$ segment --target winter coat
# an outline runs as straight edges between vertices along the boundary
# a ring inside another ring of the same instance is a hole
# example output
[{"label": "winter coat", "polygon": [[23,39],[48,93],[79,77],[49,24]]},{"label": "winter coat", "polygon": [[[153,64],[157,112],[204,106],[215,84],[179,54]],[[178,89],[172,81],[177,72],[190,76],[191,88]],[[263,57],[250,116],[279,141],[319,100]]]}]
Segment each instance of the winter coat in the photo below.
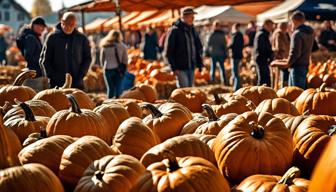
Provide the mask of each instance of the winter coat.
[{"label": "winter coat", "polygon": [[23,50],[23,55],[27,63],[27,67],[31,70],[35,70],[37,73],[37,77],[43,76],[42,75],[42,70],[39,64],[39,61],[42,49],[42,45],[41,41],[39,37],[32,29],[28,28],[27,28],[22,32],[26,34],[23,40],[24,45]]},{"label": "winter coat", "polygon": [[254,40],[253,57],[257,65],[262,66],[268,66],[270,63],[272,59],[273,53],[271,43],[269,38],[270,34],[270,33],[264,29],[260,29],[257,33]]},{"label": "winter coat", "polygon": [[244,40],[243,37],[242,33],[239,31],[234,33],[233,33],[231,38],[231,42],[229,46],[229,47],[231,50],[231,57],[234,59],[242,59],[243,57]]},{"label": "winter coat", "polygon": [[207,44],[205,51],[208,56],[214,57],[221,56],[226,58],[227,56],[227,44],[224,31],[220,30],[214,30],[216,31],[212,32],[208,39]]}]

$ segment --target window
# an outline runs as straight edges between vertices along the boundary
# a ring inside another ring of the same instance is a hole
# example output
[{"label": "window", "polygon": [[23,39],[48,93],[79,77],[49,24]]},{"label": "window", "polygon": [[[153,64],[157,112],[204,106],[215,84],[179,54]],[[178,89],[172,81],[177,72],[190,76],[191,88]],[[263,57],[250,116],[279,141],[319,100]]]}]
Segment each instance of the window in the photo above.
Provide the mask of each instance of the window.
[{"label": "window", "polygon": [[2,12],[0,10],[0,21],[2,21]]},{"label": "window", "polygon": [[1,6],[5,9],[9,9],[10,8],[10,4],[9,3],[5,3]]},{"label": "window", "polygon": [[17,20],[20,21],[24,21],[25,18],[23,13],[18,13],[17,16]]},{"label": "window", "polygon": [[6,21],[10,21],[10,12],[6,11],[4,15],[4,20]]}]

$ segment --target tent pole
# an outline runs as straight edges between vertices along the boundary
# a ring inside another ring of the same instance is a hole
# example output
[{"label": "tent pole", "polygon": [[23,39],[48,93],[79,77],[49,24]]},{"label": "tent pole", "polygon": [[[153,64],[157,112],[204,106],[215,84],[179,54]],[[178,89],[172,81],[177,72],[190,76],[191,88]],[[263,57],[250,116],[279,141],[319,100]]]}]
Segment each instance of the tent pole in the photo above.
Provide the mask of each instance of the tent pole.
[{"label": "tent pole", "polygon": [[120,31],[122,31],[122,21],[121,14],[122,12],[119,0],[111,0],[111,2],[115,4],[115,11],[118,18],[119,28]]},{"label": "tent pole", "polygon": [[81,15],[82,25],[83,33],[85,33],[86,32],[85,27],[85,21],[84,12],[85,11],[81,10]]}]

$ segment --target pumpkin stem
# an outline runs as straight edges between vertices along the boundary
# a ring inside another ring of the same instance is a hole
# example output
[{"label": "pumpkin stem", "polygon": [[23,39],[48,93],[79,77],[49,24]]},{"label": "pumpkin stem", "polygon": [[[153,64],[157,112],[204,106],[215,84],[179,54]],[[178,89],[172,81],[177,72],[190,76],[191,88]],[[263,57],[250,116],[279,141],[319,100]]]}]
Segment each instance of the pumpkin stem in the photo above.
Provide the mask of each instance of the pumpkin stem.
[{"label": "pumpkin stem", "polygon": [[95,177],[100,181],[102,181],[104,174],[104,172],[99,170],[97,171],[95,171]]},{"label": "pumpkin stem", "polygon": [[22,86],[23,83],[26,79],[31,78],[29,79],[35,78],[37,73],[36,72],[35,70],[29,70],[25,71],[19,74],[16,78],[13,84],[11,85],[16,86]]},{"label": "pumpkin stem", "polygon": [[328,131],[328,135],[331,136],[333,136],[336,132],[336,125],[332,125]]},{"label": "pumpkin stem", "polygon": [[72,94],[67,94],[66,96],[69,101],[70,101],[71,105],[70,111],[74,113],[78,113],[78,114],[82,113],[82,112],[75,98]]},{"label": "pumpkin stem", "polygon": [[62,89],[71,88],[72,82],[72,76],[68,73],[66,73],[65,82],[63,86],[62,85]]},{"label": "pumpkin stem", "polygon": [[252,129],[251,136],[255,138],[256,139],[262,139],[264,136],[264,128],[257,124],[257,123],[253,121],[249,123],[250,127],[252,127]]},{"label": "pumpkin stem", "polygon": [[252,111],[254,111],[256,108],[255,104],[250,100],[248,100],[246,104],[247,107]]},{"label": "pumpkin stem", "polygon": [[207,113],[209,118],[209,121],[218,121],[219,119],[209,104],[203,104],[202,107]]},{"label": "pumpkin stem", "polygon": [[164,115],[153,105],[149,103],[147,103],[143,105],[140,107],[147,109],[151,112],[153,118],[158,118]]},{"label": "pumpkin stem", "polygon": [[325,83],[324,83],[320,86],[319,90],[320,92],[324,92],[326,88],[327,84]]},{"label": "pumpkin stem", "polygon": [[164,150],[162,155],[163,155],[164,160],[165,159],[169,159],[168,160],[167,172],[171,173],[178,170],[179,168],[180,170],[180,168],[177,161],[175,154],[171,151],[169,150]]},{"label": "pumpkin stem", "polygon": [[220,104],[222,103],[222,99],[219,97],[218,93],[214,93],[213,95],[215,100],[215,103],[219,105]]},{"label": "pumpkin stem", "polygon": [[29,106],[28,104],[27,106],[27,104],[16,99],[14,99],[14,102],[22,108],[24,112],[25,116],[25,120],[30,121],[28,122],[32,122],[36,121],[36,119],[33,113],[33,112]]},{"label": "pumpkin stem", "polygon": [[293,183],[293,181],[294,179],[299,177],[300,175],[300,170],[296,167],[291,167],[283,176],[279,181],[278,184],[288,185],[287,186],[294,184]]}]

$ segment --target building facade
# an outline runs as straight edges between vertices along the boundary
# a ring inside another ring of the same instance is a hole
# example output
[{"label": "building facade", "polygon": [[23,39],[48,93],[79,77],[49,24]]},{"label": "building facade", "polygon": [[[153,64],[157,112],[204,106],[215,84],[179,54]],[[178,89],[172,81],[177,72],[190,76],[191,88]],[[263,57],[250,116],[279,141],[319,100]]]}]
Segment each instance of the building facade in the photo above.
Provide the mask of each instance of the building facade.
[{"label": "building facade", "polygon": [[[13,32],[16,33],[17,31],[22,25],[30,22],[30,16],[28,12],[19,4],[13,0],[0,0],[0,23],[3,24],[11,26],[13,28]],[[21,0],[23,1],[25,0]]]}]

